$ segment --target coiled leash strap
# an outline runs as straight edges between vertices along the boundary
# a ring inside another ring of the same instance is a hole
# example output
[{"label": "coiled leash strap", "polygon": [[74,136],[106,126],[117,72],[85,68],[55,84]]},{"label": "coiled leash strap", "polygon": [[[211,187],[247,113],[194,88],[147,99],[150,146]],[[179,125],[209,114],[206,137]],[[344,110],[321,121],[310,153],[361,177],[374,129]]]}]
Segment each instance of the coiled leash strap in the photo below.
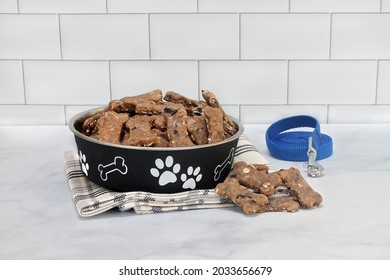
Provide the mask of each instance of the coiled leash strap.
[{"label": "coiled leash strap", "polygon": [[[322,176],[324,169],[316,160],[324,159],[332,155],[333,151],[333,145],[332,138],[325,134],[321,134],[319,121],[313,117],[306,115],[298,115],[279,120],[271,125],[266,132],[266,144],[272,156],[279,159],[289,161],[307,162],[306,166],[308,169],[308,175],[312,177]],[[291,129],[306,128],[314,128],[314,131],[301,131],[293,130]]]}]

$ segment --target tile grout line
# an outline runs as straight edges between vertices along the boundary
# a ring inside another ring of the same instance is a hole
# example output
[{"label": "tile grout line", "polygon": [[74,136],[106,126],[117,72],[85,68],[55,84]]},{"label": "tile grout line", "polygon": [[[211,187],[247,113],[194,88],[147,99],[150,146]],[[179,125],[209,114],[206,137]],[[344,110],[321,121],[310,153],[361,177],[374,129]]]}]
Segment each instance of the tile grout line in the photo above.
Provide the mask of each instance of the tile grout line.
[{"label": "tile grout line", "polygon": [[20,2],[19,4],[20,0],[18,0],[16,1],[17,7],[17,13],[20,13]]},{"label": "tile grout line", "polygon": [[67,125],[67,119],[66,106],[68,105],[64,104],[63,105],[64,120],[64,125]]},{"label": "tile grout line", "polygon": [[27,105],[27,99],[26,90],[25,75],[24,61],[22,60],[21,59],[22,73],[22,79],[23,87],[24,101],[24,105]]},{"label": "tile grout line", "polygon": [[200,60],[197,60],[197,83],[198,91],[197,89],[198,100],[202,99],[200,97],[201,94],[200,93],[201,90],[200,87]]},{"label": "tile grout line", "polygon": [[326,119],[326,123],[329,124],[329,118],[330,104],[325,105],[327,106],[327,112]]},{"label": "tile grout line", "polygon": [[150,13],[148,13],[148,46],[149,50],[148,48],[149,54],[148,54],[149,56],[149,60],[151,60],[151,24]]},{"label": "tile grout line", "polygon": [[332,31],[333,19],[333,15],[334,14],[330,13],[330,24],[329,39],[329,59],[331,59],[332,55]]},{"label": "tile grout line", "polygon": [[109,90],[109,97],[111,101],[113,99],[112,92],[112,85],[111,78],[112,80],[111,71],[111,61],[109,60],[107,61],[108,65],[108,74]]},{"label": "tile grout line", "polygon": [[377,105],[378,103],[378,93],[379,77],[379,59],[377,60],[376,75],[376,82],[375,93],[375,97],[374,104]]},{"label": "tile grout line", "polygon": [[241,46],[242,45],[241,42],[242,39],[241,28],[242,30],[241,25],[242,17],[241,15],[243,14],[239,13],[238,16],[239,16],[238,21],[238,30],[239,28],[238,33],[238,59],[241,60],[241,55],[242,57],[241,51],[242,53]]},{"label": "tile grout line", "polygon": [[[248,11],[240,12],[235,11],[219,12],[181,12],[112,12],[107,12],[66,12],[61,14],[66,15],[123,15],[143,15],[147,14],[158,15],[194,15],[198,14],[209,15],[225,15],[229,14],[231,15],[239,13],[245,14],[262,15],[289,15],[287,14],[302,15],[311,14],[316,15],[321,14],[325,15],[331,13],[326,11],[301,11],[297,12],[291,11],[272,11],[268,12],[262,11],[252,12]],[[332,14],[351,15],[349,14],[362,15],[372,14],[376,15],[385,14],[389,15],[390,13],[389,11],[374,11],[333,11]],[[60,13],[56,12],[19,12],[20,14],[25,15],[56,15]],[[15,12],[0,12],[0,14],[4,15],[8,14],[11,15],[15,15]]]},{"label": "tile grout line", "polygon": [[286,80],[287,78],[286,87],[286,100],[287,104],[285,105],[289,105],[290,99],[289,101],[290,97],[289,99],[290,91],[289,92],[290,83],[290,60],[287,60],[287,71]]},{"label": "tile grout line", "polygon": [[[199,60],[209,62],[219,62],[223,61],[232,62],[248,61],[261,62],[280,62],[288,60],[291,61],[301,61],[305,62],[310,61],[348,61],[346,62],[355,61],[359,61],[357,62],[366,61],[372,61],[376,62],[378,60],[374,58],[338,58],[334,59],[324,58],[269,58],[250,58],[242,59],[232,58],[218,59],[214,59],[200,58],[202,59],[190,58],[177,59],[161,58],[152,59],[144,58],[134,58],[132,59],[128,58],[124,59],[96,58],[84,58],[80,59],[76,58],[62,58],[64,59],[56,58],[23,58],[24,61],[73,61],[77,62],[104,61],[110,60],[111,61],[115,61],[130,62],[135,61],[139,62],[146,61],[156,61],[154,62],[163,61],[173,61],[177,62],[190,61],[197,61]],[[0,61],[10,61],[19,60],[22,58],[0,58]],[[381,61],[390,61],[389,57],[381,59]]]},{"label": "tile grout line", "polygon": [[58,20],[59,36],[60,52],[60,56],[61,60],[63,60],[63,56],[62,43],[62,38],[61,27],[60,14],[58,14]]}]

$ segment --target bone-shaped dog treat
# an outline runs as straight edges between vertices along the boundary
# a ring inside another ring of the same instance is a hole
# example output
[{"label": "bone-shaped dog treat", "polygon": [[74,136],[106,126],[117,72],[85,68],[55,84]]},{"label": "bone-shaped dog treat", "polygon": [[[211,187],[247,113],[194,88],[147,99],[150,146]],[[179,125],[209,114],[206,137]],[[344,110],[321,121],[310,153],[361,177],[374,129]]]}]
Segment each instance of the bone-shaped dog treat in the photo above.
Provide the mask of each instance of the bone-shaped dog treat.
[{"label": "bone-shaped dog treat", "polygon": [[227,177],[223,183],[219,183],[216,187],[216,193],[222,196],[230,199],[236,204],[240,205],[245,213],[250,214],[268,212],[294,212],[298,211],[300,206],[295,197],[289,196],[274,196],[268,197],[262,194],[255,193],[249,189],[239,183],[239,181],[235,178]]},{"label": "bone-shaped dog treat", "polygon": [[188,116],[187,119],[187,129],[190,137],[193,142],[198,145],[207,143],[207,136],[208,138],[207,131],[207,127],[206,122],[204,117],[199,115],[195,115],[193,116]]},{"label": "bone-shaped dog treat", "polygon": [[205,104],[205,102],[192,99],[191,99],[180,94],[172,91],[168,91],[166,94],[165,93],[164,100],[175,103],[177,103],[181,104],[186,107],[203,107]]},{"label": "bone-shaped dog treat", "polygon": [[159,147],[168,145],[167,141],[161,138],[161,130],[160,135],[156,133],[160,130],[153,129],[153,125],[156,118],[156,115],[148,116],[135,115],[135,116],[129,118],[126,124],[128,131],[123,137],[122,143],[126,145],[147,147],[152,146],[154,147],[159,146]]},{"label": "bone-shaped dog treat", "polygon": [[290,189],[294,196],[296,196],[301,206],[307,208],[312,208],[317,207],[323,202],[321,195],[313,190],[303,177],[301,173],[298,169],[292,167],[287,170],[281,170],[278,172],[283,181],[284,184]]},{"label": "bone-shaped dog treat", "polygon": [[108,174],[109,174],[116,171],[120,172],[122,174],[126,174],[128,170],[128,169],[123,158],[118,156],[114,158],[114,162],[110,163],[106,165],[99,164],[98,169],[100,173],[100,176],[103,181],[106,181],[108,178]]},{"label": "bone-shaped dog treat", "polygon": [[103,115],[98,119],[97,124],[97,132],[91,136],[98,140],[116,144],[120,144],[121,140],[122,126],[126,123],[129,118],[127,114],[123,113],[117,113],[113,111],[108,111],[103,113]]},{"label": "bone-shaped dog treat", "polygon": [[268,212],[296,212],[298,211],[300,207],[298,202],[297,202],[295,197],[294,197],[288,196],[290,197],[269,197],[268,199],[268,203],[267,203],[263,205],[259,205],[257,213]]},{"label": "bone-shaped dog treat", "polygon": [[255,193],[244,186],[240,185],[237,179],[229,177],[222,183],[218,184],[216,188],[216,192],[220,195],[228,198],[232,200],[236,204],[240,205],[245,213],[250,214],[256,213],[260,212],[261,206],[268,203],[268,199],[266,195]]},{"label": "bone-shaped dog treat", "polygon": [[237,128],[235,124],[225,112],[219,102],[215,95],[211,92],[207,90],[202,90],[202,95],[208,105],[214,108],[216,108],[220,109],[223,115],[223,125],[225,133],[225,136],[228,137],[233,135],[237,132]]},{"label": "bone-shaped dog treat", "polygon": [[208,106],[203,109],[203,110],[208,130],[208,142],[211,143],[215,143],[223,140],[225,137],[223,125],[223,115],[222,111],[218,108],[213,108],[209,106]]},{"label": "bone-shaped dog treat", "polygon": [[190,146],[194,145],[194,144],[189,137],[186,124],[187,120],[187,114],[185,108],[181,104],[181,108],[177,109],[175,108],[173,109],[169,107],[165,108],[163,115],[166,120],[167,126],[167,134],[170,141],[170,146],[175,147],[186,146]]},{"label": "bone-shaped dog treat", "polygon": [[101,112],[90,117],[85,120],[82,126],[82,133],[88,136],[97,133],[98,129],[98,124],[97,126],[98,121],[103,114],[105,112]]},{"label": "bone-shaped dog treat", "polygon": [[241,184],[259,191],[267,196],[273,195],[276,187],[280,185],[282,181],[278,173],[266,173],[266,171],[258,171],[259,166],[253,166],[241,161],[235,164],[229,175],[231,177],[237,178],[240,183]]},{"label": "bone-shaped dog treat", "polygon": [[135,110],[136,104],[149,101],[153,103],[157,103],[162,101],[162,94],[161,90],[157,89],[147,93],[134,96],[129,96],[122,98],[118,100],[112,100],[108,105],[106,109],[107,110],[112,110],[118,112],[134,112]]}]

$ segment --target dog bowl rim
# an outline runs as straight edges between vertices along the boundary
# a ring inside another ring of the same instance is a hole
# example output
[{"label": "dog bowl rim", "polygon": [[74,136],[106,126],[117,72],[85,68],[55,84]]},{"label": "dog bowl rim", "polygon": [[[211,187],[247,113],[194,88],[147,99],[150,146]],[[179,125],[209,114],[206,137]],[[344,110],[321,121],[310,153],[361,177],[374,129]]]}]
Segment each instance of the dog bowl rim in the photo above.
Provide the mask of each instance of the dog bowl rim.
[{"label": "dog bowl rim", "polygon": [[222,144],[233,141],[241,136],[244,132],[244,127],[240,121],[233,117],[229,116],[229,117],[238,127],[238,131],[233,135],[221,141],[214,143],[204,144],[191,146],[175,147],[144,147],[116,144],[106,142],[92,138],[83,134],[75,128],[76,123],[84,122],[88,118],[94,115],[103,111],[106,107],[97,107],[97,108],[86,110],[77,114],[73,116],[69,122],[68,126],[74,135],[86,141],[110,147],[114,147],[127,150],[133,150],[156,151],[172,151],[189,150],[205,148],[222,145]]}]

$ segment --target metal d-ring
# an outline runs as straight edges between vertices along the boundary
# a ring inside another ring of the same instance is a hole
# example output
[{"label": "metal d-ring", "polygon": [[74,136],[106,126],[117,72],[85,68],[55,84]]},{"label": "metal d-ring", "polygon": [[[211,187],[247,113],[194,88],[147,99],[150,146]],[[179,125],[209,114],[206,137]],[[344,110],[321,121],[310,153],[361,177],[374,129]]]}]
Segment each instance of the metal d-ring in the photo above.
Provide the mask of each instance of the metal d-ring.
[{"label": "metal d-ring", "polygon": [[317,162],[316,161],[317,153],[316,149],[312,146],[312,137],[309,137],[308,149],[307,153],[308,157],[308,161],[304,164],[304,167],[307,168],[308,175],[311,177],[319,177],[323,175],[324,171],[324,169],[322,165]]}]

